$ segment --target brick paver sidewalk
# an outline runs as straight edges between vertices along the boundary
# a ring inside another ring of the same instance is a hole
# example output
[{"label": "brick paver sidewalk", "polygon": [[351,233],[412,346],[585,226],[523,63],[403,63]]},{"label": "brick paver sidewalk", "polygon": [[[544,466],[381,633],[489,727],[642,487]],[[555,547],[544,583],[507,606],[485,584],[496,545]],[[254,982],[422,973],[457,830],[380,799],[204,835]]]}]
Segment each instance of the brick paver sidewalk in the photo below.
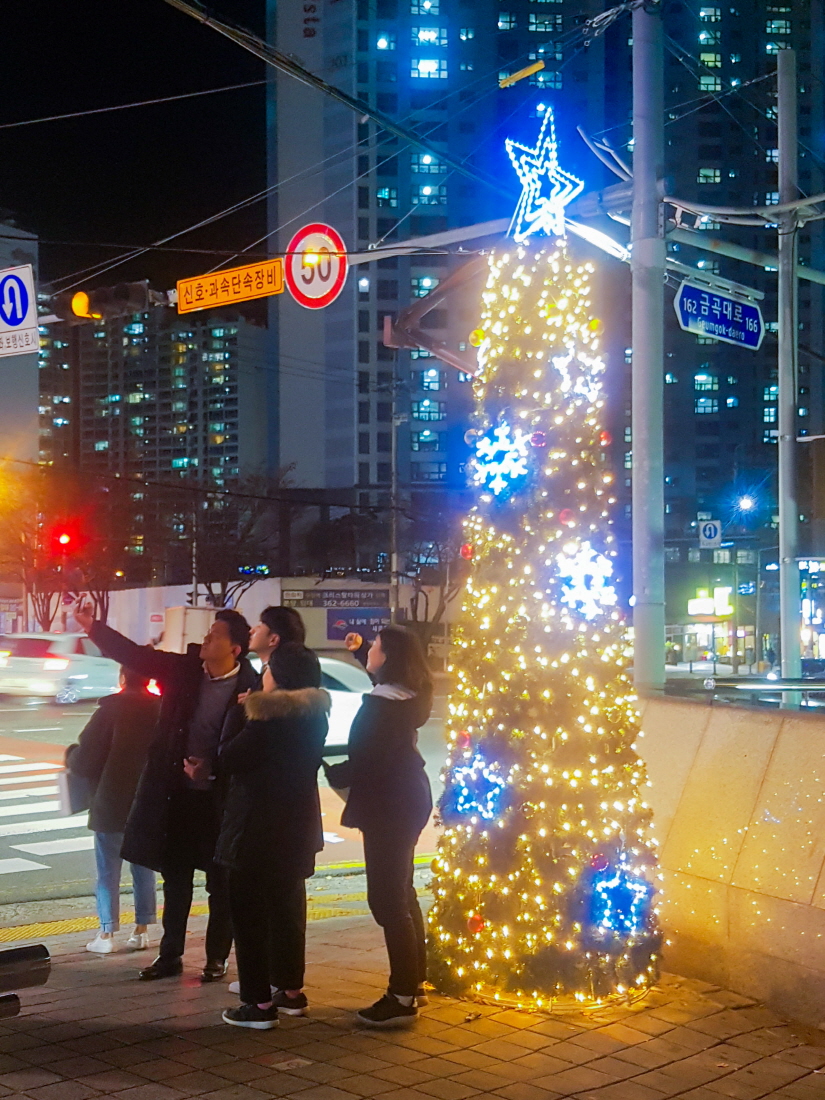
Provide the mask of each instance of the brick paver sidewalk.
[{"label": "brick paver sidewalk", "polygon": [[88,932],[48,941],[55,959],[49,986],[24,992],[21,1016],[0,1022],[0,1099],[89,1100],[114,1095],[120,1100],[178,1100],[190,1096],[210,1100],[260,1100],[300,1094],[302,1100],[466,1100],[550,1100],[573,1096],[588,1100],[656,1100],[663,1097],[825,1100],[825,1045],[812,1045],[767,1009],[703,983],[671,977],[633,1009],[611,1009],[594,1016],[547,1017],[434,998],[413,1030],[366,1032],[353,1026],[353,1010],[372,1002],[383,989],[385,961],[380,935],[368,916],[324,920],[310,925],[309,1019],[286,1019],[273,1031],[236,1030],[220,1022],[220,1009],[237,1002],[222,984],[201,987],[196,969],[202,958],[202,918],[196,919],[187,958],[193,965],[182,978],[142,984],[134,979],[135,968],[152,956],[119,954],[99,958],[83,951]]}]

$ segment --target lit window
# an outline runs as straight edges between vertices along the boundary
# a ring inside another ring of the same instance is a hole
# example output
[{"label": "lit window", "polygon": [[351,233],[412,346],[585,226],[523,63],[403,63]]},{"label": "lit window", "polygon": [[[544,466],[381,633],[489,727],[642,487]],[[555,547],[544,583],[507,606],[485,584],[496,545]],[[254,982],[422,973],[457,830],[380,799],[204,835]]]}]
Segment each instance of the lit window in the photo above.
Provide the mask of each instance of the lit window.
[{"label": "lit window", "polygon": [[414,15],[435,15],[439,14],[440,0],[411,0],[410,12]]},{"label": "lit window", "polygon": [[511,30],[515,29],[517,25],[515,12],[499,12],[498,21],[498,30]]},{"label": "lit window", "polygon": [[702,46],[715,46],[720,44],[720,31],[716,30],[702,30],[699,34],[698,38],[699,42]]},{"label": "lit window", "polygon": [[741,54],[737,53],[730,53],[730,62],[733,64],[737,64],[741,63]]},{"label": "lit window", "polygon": [[446,204],[447,198],[447,188],[443,185],[426,184],[417,186],[412,189],[412,203],[419,205],[442,205]]},{"label": "lit window", "polygon": [[699,57],[700,63],[707,67],[714,68],[721,68],[721,55],[717,53],[710,53],[702,52]]},{"label": "lit window", "polygon": [[770,35],[789,35],[791,32],[791,24],[789,20],[783,19],[772,19],[767,21],[766,26],[766,33]]},{"label": "lit window", "polygon": [[470,374],[459,370],[458,377],[458,383],[464,383],[471,382],[474,377]]},{"label": "lit window", "polygon": [[541,33],[550,33],[562,30],[562,15],[557,13],[547,15],[534,13],[530,13],[528,17],[528,30]]},{"label": "lit window", "polygon": [[696,229],[705,231],[708,230],[719,230],[721,227],[721,223],[712,219],[706,215],[700,218],[695,226]]},{"label": "lit window", "polygon": [[680,547],[665,547],[665,561],[670,562],[680,562]]},{"label": "lit window", "polygon": [[777,191],[770,192],[765,192],[765,201],[764,205],[774,205],[779,203],[780,199],[779,192]]},{"label": "lit window", "polygon": [[420,372],[420,388],[427,391],[439,391],[442,387],[442,372],[436,368],[429,368]]},{"label": "lit window", "polygon": [[378,50],[394,50],[396,47],[396,35],[389,33],[382,33],[377,37],[376,46]]},{"label": "lit window", "polygon": [[358,280],[358,289],[360,294],[368,294],[370,287],[370,281],[368,277],[360,277]]},{"label": "lit window", "polygon": [[624,469],[632,469],[633,462],[632,461],[632,451],[628,451],[624,453]]},{"label": "lit window", "polygon": [[697,183],[702,184],[717,184],[721,182],[721,172],[719,168],[699,167],[697,177]]},{"label": "lit window", "polygon": [[124,327],[124,333],[132,335],[137,335],[142,334],[145,330],[145,326],[141,323],[132,323]]},{"label": "lit window", "polygon": [[729,408],[734,408],[738,407],[739,403],[739,398],[736,396],[728,396],[726,399],[726,406]]},{"label": "lit window", "polygon": [[562,76],[561,72],[554,70],[543,70],[533,74],[529,78],[529,83],[542,88],[557,89],[562,89]]},{"label": "lit window", "polygon": [[728,549],[715,549],[713,552],[713,564],[731,564],[731,551]]},{"label": "lit window", "polygon": [[767,429],[763,431],[763,443],[776,444],[778,439],[778,429]]},{"label": "lit window", "polygon": [[411,62],[411,76],[414,78],[433,79],[446,78],[448,74],[447,69],[447,62],[444,60],[422,59],[417,59],[413,58]]},{"label": "lit window", "polygon": [[665,373],[665,384],[675,384],[678,382],[678,378],[675,374],[671,373]]},{"label": "lit window", "polygon": [[767,163],[779,164],[779,152],[778,148],[769,148],[765,150],[765,159]]},{"label": "lit window", "polygon": [[703,92],[715,93],[721,91],[721,81],[718,77],[707,74],[700,76],[699,83],[699,90]]},{"label": "lit window", "polygon": [[446,419],[446,403],[426,398],[421,400],[411,402],[411,406],[412,418],[427,421],[436,421]]},{"label": "lit window", "polygon": [[721,21],[721,9],[718,7],[701,7],[699,13],[699,18],[702,23],[716,23]]},{"label": "lit window", "polygon": [[444,433],[438,432],[431,429],[424,429],[420,431],[414,431],[410,433],[410,445],[412,451],[439,451],[444,449],[443,444]]},{"label": "lit window", "polygon": [[777,407],[770,405],[763,408],[763,423],[777,423]]},{"label": "lit window", "polygon": [[447,29],[439,27],[412,27],[411,29],[413,44],[419,44],[446,47],[448,43],[447,36]]},{"label": "lit window", "polygon": [[109,450],[109,441],[97,441],[94,445],[94,450],[97,452],[101,452]]},{"label": "lit window", "polygon": [[377,189],[376,193],[377,207],[390,207],[394,208],[398,206],[398,188],[385,186]]},{"label": "lit window", "polygon": [[801,407],[801,405],[798,409],[798,415],[801,417],[806,417],[809,415],[809,411],[807,407]]},{"label": "lit window", "polygon": [[698,391],[714,391],[718,390],[718,377],[708,373],[697,373],[694,377],[694,388]]},{"label": "lit window", "polygon": [[624,355],[624,360],[627,365],[632,364],[632,347],[627,347],[629,348],[625,348]]},{"label": "lit window", "polygon": [[433,276],[426,275],[416,276],[411,279],[411,289],[413,296],[421,298],[430,293],[438,284],[439,280]]},{"label": "lit window", "polygon": [[775,384],[764,387],[763,394],[763,400],[766,402],[775,402],[778,398],[778,385]]},{"label": "lit window", "polygon": [[738,382],[738,377],[731,375],[727,375],[727,383],[730,385],[736,385]]},{"label": "lit window", "polygon": [[429,153],[415,153],[411,155],[411,170],[420,174],[442,174],[446,172],[446,166],[433,155]]},{"label": "lit window", "polygon": [[421,358],[427,358],[432,357],[432,353],[426,349],[420,348],[415,348],[410,350],[410,358],[414,360]]},{"label": "lit window", "polygon": [[475,35],[474,28],[470,27],[465,27],[460,29],[459,33],[459,37],[461,41],[468,41],[474,39]]},{"label": "lit window", "polygon": [[780,49],[784,48],[784,44],[774,41],[768,41],[765,47],[766,53],[770,55],[778,53]]},{"label": "lit window", "polygon": [[718,413],[718,399],[705,397],[695,399],[695,413],[698,415]]},{"label": "lit window", "polygon": [[628,444],[632,442],[632,428],[630,425],[626,425],[624,429],[624,441]]}]

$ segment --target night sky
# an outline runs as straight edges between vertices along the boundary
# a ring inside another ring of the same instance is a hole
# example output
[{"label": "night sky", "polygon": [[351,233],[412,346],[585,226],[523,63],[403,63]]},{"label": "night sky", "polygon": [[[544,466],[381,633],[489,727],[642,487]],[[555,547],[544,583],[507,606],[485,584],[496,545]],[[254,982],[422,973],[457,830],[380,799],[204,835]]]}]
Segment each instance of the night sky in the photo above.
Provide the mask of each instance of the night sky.
[{"label": "night sky", "polygon": [[[262,86],[165,104],[0,130],[0,212],[40,236],[41,283],[61,278],[122,251],[100,247],[101,243],[144,245],[187,226],[265,188],[264,93]],[[266,66],[233,43],[159,0],[3,0],[0,33],[0,124],[264,79]],[[220,258],[177,252],[153,252],[100,278],[100,285],[147,278],[160,290],[174,285],[175,279],[210,269]],[[194,248],[241,249],[265,232],[265,202],[173,243]],[[221,0],[210,8],[215,15],[262,33],[263,0]]]}]

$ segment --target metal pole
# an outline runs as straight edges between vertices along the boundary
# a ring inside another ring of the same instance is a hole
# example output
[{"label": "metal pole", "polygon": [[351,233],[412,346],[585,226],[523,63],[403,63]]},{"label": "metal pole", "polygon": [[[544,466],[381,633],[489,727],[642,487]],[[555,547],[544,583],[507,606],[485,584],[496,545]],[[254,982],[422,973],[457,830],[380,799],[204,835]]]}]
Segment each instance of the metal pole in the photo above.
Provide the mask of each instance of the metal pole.
[{"label": "metal pole", "polygon": [[659,188],[664,166],[663,35],[660,5],[652,3],[633,9],[633,163],[634,183],[631,231],[632,249],[632,416],[633,462],[632,516],[634,612],[634,677],[637,690],[663,690],[665,679],[663,388],[665,247]]},{"label": "metal pole", "polygon": [[394,367],[392,388],[391,425],[391,486],[390,509],[390,615],[392,624],[398,621],[399,602],[398,535],[399,486],[398,467],[398,428],[402,420],[399,415],[398,406],[398,357],[396,353],[394,360]]},{"label": "metal pole", "polygon": [[[796,495],[796,426],[797,348],[798,344],[796,263],[797,241],[795,212],[779,215],[778,249],[778,479],[781,671],[783,678],[798,679],[801,675],[799,573],[797,561],[798,525],[798,505]],[[777,55],[778,152],[779,203],[797,200],[797,92],[796,59],[794,50],[782,50]],[[793,704],[794,700],[783,697],[783,701]]]}]

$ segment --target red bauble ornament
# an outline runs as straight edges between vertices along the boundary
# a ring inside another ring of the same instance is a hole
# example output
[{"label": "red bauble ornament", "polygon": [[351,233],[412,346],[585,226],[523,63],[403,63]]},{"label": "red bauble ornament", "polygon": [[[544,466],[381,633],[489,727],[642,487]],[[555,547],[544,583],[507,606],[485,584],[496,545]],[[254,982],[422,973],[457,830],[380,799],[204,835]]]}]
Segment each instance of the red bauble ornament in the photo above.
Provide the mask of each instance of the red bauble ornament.
[{"label": "red bauble ornament", "polygon": [[485,922],[483,918],[480,914],[474,913],[467,919],[467,927],[471,934],[475,935],[482,931],[485,926]]},{"label": "red bauble ornament", "polygon": [[469,747],[471,743],[471,738],[469,732],[463,729],[456,734],[456,745],[460,748],[464,749]]},{"label": "red bauble ornament", "polygon": [[602,445],[606,446],[612,444],[612,436],[610,432],[605,430],[600,433],[599,438]]},{"label": "red bauble ornament", "polygon": [[471,544],[465,543],[460,548],[460,556],[466,560],[472,560],[474,553],[474,548]]},{"label": "red bauble ornament", "polygon": [[602,853],[597,853],[590,859],[590,864],[593,869],[597,871],[605,870],[609,865],[609,859]]},{"label": "red bauble ornament", "polygon": [[563,509],[559,514],[559,521],[563,524],[572,526],[575,522],[574,512],[570,509]]},{"label": "red bauble ornament", "polygon": [[533,447],[540,448],[545,447],[547,443],[546,433],[542,431],[536,431],[531,435],[530,442]]}]

